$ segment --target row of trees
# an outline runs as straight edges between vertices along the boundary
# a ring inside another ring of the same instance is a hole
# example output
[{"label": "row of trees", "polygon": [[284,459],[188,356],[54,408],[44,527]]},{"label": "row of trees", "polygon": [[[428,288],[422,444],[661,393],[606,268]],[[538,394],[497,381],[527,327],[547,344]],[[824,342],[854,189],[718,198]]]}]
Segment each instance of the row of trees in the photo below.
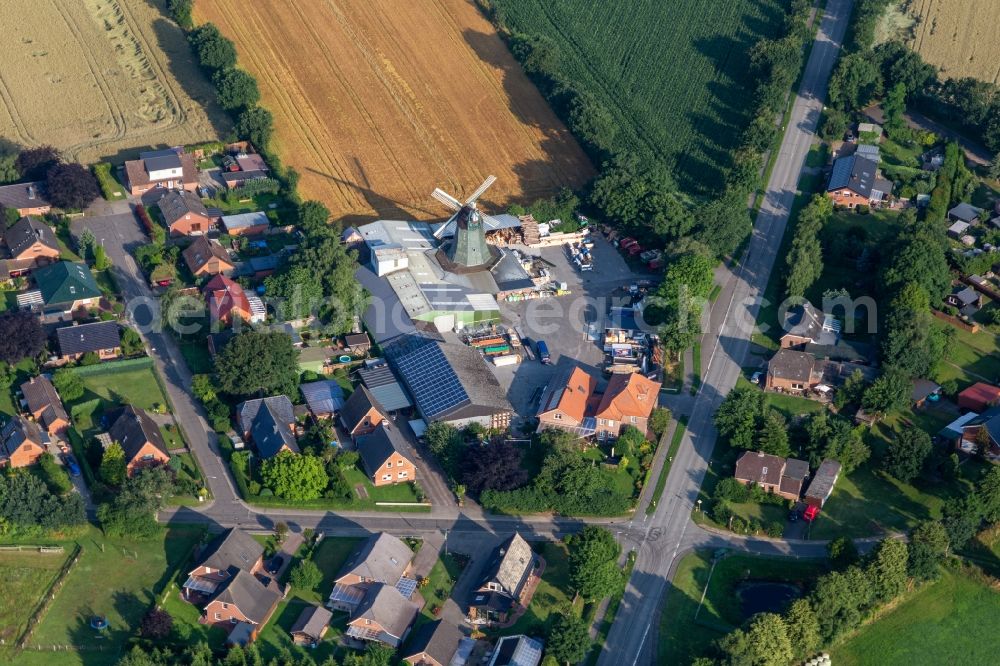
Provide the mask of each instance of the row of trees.
[{"label": "row of trees", "polygon": [[49,465],[55,463],[50,458],[43,462],[42,471],[46,481],[24,469],[7,474],[0,475],[0,534],[10,537],[33,536],[86,524],[84,500],[78,493],[69,492],[64,479],[56,475]]},{"label": "row of trees", "polygon": [[287,647],[282,648],[278,656],[266,661],[262,658],[256,643],[244,647],[236,646],[229,648],[225,656],[217,656],[207,643],[202,642],[183,648],[172,649],[159,647],[147,650],[137,645],[117,662],[119,666],[391,666],[394,652],[389,648],[377,643],[369,643],[364,652],[351,652],[339,663],[331,656],[319,663],[309,655],[300,650],[294,653]]},{"label": "row of trees", "polygon": [[787,267],[786,280],[786,297],[791,298],[803,298],[806,292],[821,276],[823,269],[823,257],[820,236],[824,226],[833,214],[833,200],[824,195],[817,194],[798,214],[790,250],[786,260]]}]

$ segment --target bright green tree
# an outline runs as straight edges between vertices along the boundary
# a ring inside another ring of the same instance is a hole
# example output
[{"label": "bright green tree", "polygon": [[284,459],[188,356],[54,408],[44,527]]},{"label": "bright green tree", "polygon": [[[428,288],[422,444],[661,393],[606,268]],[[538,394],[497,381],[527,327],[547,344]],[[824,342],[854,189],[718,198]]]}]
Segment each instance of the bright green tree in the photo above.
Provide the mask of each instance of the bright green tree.
[{"label": "bright green tree", "polygon": [[549,632],[548,639],[546,646],[547,652],[563,663],[570,664],[577,664],[583,661],[591,644],[587,626],[578,616],[566,612],[558,617]]},{"label": "bright green tree", "polygon": [[300,590],[311,591],[315,589],[322,581],[323,575],[317,565],[311,559],[305,559],[298,563],[291,573],[290,577],[290,581],[293,587]]},{"label": "bright green tree", "polygon": [[322,459],[311,455],[301,455],[286,451],[282,451],[272,458],[265,460],[261,466],[261,478],[264,486],[270,489],[278,497],[294,500],[309,500],[319,498],[328,485],[329,479]]},{"label": "bright green tree", "polygon": [[114,486],[119,486],[124,482],[126,475],[126,465],[125,454],[121,444],[116,441],[110,444],[105,450],[102,457],[99,473],[103,481],[108,484]]},{"label": "bright green tree", "polygon": [[621,548],[610,531],[600,526],[587,526],[578,534],[569,538],[570,558],[570,578],[575,589],[586,600],[597,600],[617,594],[622,590],[625,582],[623,570],[618,564]]}]

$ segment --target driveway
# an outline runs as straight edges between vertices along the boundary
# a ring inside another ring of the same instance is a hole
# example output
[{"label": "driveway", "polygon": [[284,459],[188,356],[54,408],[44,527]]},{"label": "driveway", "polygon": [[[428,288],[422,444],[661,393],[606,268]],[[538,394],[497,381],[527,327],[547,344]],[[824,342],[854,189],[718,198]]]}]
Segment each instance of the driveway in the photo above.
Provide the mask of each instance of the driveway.
[{"label": "driveway", "polygon": [[214,499],[213,514],[222,519],[235,520],[247,513],[236,493],[227,467],[221,458],[216,435],[209,426],[203,410],[188,391],[191,384],[191,374],[173,337],[162,329],[158,321],[158,300],[150,290],[131,253],[137,247],[150,242],[134,213],[130,210],[101,216],[90,216],[73,220],[71,224],[72,233],[77,236],[85,229],[89,229],[104,247],[113,265],[113,271],[125,300],[127,316],[145,340],[148,351],[167,389],[167,397],[177,422],[199,463],[207,485]]}]

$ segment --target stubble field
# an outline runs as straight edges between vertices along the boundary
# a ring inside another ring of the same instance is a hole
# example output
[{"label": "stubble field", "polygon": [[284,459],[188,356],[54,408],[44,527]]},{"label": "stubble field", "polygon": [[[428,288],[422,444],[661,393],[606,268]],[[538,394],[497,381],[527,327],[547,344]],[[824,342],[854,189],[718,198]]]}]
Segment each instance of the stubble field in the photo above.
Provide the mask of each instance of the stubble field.
[{"label": "stubble field", "polygon": [[180,28],[163,17],[163,0],[3,0],[0,4],[0,23],[5,29],[0,45],[0,135],[24,145],[52,144],[72,159],[87,162],[128,153],[144,146],[176,145],[214,139],[229,129],[229,122],[214,101],[214,92],[195,64]]},{"label": "stubble field", "polygon": [[361,219],[380,217],[442,218],[447,212],[429,197],[435,186],[459,196],[471,192],[490,173],[499,178],[484,198],[488,211],[509,202],[546,195],[563,186],[579,186],[592,176],[593,170],[582,151],[517,65],[492,27],[469,0],[256,0],[200,0],[196,5],[196,21],[213,21],[236,43],[241,65],[259,78],[263,103],[275,115],[276,143],[284,163],[300,172],[302,195],[323,201],[335,215]]},{"label": "stubble field", "polygon": [[914,28],[913,47],[928,62],[940,68],[944,78],[974,77],[983,81],[1000,82],[1000,42],[997,38],[997,26],[1000,21],[1000,2],[996,0],[913,0],[908,11],[920,19]]}]

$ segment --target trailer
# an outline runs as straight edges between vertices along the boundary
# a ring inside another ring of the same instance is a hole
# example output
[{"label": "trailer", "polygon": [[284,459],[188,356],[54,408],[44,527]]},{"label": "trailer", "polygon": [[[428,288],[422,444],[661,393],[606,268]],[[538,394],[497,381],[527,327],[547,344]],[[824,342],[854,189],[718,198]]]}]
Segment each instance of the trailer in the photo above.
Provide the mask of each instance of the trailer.
[{"label": "trailer", "polygon": [[513,354],[506,354],[490,357],[492,362],[496,367],[515,365],[521,362],[520,356]]},{"label": "trailer", "polygon": [[506,344],[501,344],[483,348],[483,353],[488,356],[500,355],[509,354],[511,350],[510,346]]}]

